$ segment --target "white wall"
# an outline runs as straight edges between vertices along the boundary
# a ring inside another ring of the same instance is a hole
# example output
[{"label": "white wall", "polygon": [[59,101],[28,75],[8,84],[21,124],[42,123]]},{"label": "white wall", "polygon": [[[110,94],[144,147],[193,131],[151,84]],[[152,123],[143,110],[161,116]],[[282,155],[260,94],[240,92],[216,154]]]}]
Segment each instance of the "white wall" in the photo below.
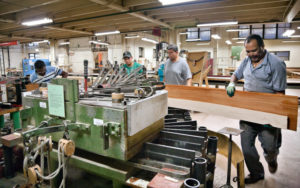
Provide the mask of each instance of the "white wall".
[{"label": "white wall", "polygon": [[269,51],[290,51],[290,59],[289,61],[285,61],[287,67],[300,67],[300,42],[298,43],[283,43],[282,41],[278,40],[265,40],[265,48]]},{"label": "white wall", "polygon": [[[15,46],[10,46],[10,55],[11,67],[16,67],[17,69],[21,69],[21,62],[23,58],[28,58],[28,53],[38,53],[34,50],[39,48],[39,58],[49,59],[51,57],[55,57],[54,61],[52,61],[52,65],[57,65],[58,57],[64,57],[64,65],[72,64],[73,72],[83,72],[83,62],[86,58],[89,62],[89,69],[94,68],[94,58],[90,43],[91,37],[82,37],[80,38],[73,38],[69,40],[71,44],[69,45],[70,56],[67,55],[67,50],[66,46],[59,46],[59,42],[65,42],[62,40],[50,42],[55,42],[55,48],[50,49],[50,45],[46,44],[41,44],[36,47],[28,47],[28,45],[22,44]],[[191,52],[204,51],[210,52],[211,56],[214,60],[214,74],[216,74],[218,66],[222,66],[227,63],[228,67],[234,66],[230,57],[231,55],[231,45],[227,45],[225,42],[228,38],[233,42],[233,46],[241,46],[244,44],[238,44],[233,41],[231,37],[237,37],[237,33],[227,33],[225,27],[213,28],[211,34],[218,34],[223,38],[220,40],[211,39],[208,45],[202,46],[203,45],[198,45],[200,42],[186,42],[185,39],[185,35],[179,35],[180,30],[173,31],[169,34],[163,30],[163,37],[159,38],[143,32],[137,33],[138,35],[159,41],[163,39],[165,41],[169,41],[170,36],[177,37],[171,41],[180,39],[179,48],[187,50]],[[123,35],[110,35],[106,37],[98,37],[101,41],[105,41],[109,42],[107,58],[113,64],[115,60],[119,63],[123,63],[122,55],[124,51],[129,50],[132,54],[134,59],[139,60],[139,47],[144,47],[144,58],[154,65],[156,60],[153,57],[153,51],[156,47],[156,45],[148,42],[142,41],[141,38],[131,39],[125,39]],[[300,67],[300,43],[284,43],[280,40],[265,40],[266,49],[270,51],[290,51],[290,61],[286,61],[287,67]],[[8,67],[8,58],[7,49],[4,47],[4,56],[6,68]],[[206,42],[202,42],[200,43],[208,43]],[[228,61],[225,63],[222,61]]]}]

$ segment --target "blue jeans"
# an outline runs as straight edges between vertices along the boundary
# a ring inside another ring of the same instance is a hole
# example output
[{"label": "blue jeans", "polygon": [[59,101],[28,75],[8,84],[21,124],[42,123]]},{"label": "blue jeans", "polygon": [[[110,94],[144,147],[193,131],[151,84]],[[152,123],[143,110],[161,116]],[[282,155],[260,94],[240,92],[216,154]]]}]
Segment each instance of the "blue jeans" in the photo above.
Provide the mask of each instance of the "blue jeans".
[{"label": "blue jeans", "polygon": [[240,121],[240,129],[245,130],[241,134],[241,141],[242,149],[245,160],[246,165],[251,175],[252,176],[256,177],[260,176],[264,176],[264,170],[263,166],[259,160],[259,156],[255,146],[255,142],[257,135],[259,140],[264,151],[264,156],[267,162],[269,163],[277,159],[277,155],[279,154],[279,149],[281,145],[281,129],[273,127],[267,127],[263,125],[255,123],[244,121]]}]

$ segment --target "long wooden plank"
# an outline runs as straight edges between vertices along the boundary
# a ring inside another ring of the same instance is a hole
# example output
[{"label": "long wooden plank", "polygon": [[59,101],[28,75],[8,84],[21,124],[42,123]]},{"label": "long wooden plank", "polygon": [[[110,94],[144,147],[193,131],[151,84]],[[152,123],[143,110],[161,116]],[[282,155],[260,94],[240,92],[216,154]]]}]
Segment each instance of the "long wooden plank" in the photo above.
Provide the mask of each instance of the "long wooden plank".
[{"label": "long wooden plank", "polygon": [[[227,96],[225,89],[208,88],[192,87],[187,86],[167,85],[166,89],[168,92],[168,97],[175,99],[180,99],[198,102],[216,104],[220,106],[235,107],[239,109],[252,110],[250,111],[240,112],[237,110],[231,113],[226,113],[226,117],[233,118],[237,119],[237,116],[242,118],[248,115],[251,115],[253,111],[260,112],[265,112],[267,117],[268,114],[279,115],[272,117],[276,117],[278,121],[284,121],[284,116],[288,117],[287,127],[285,128],[292,130],[297,130],[298,104],[298,97],[279,94],[274,94],[251,92],[240,91],[236,91],[234,97],[231,98]],[[209,110],[205,107],[206,108],[198,109],[198,111],[205,112],[209,111],[209,113],[220,115],[222,114],[216,110]],[[190,108],[184,103],[182,103],[184,108]],[[281,123],[281,126],[276,127],[283,128],[285,127]],[[255,116],[251,118],[255,121],[256,117]],[[261,121],[256,123],[262,123]],[[224,108],[225,110],[229,108]]]}]

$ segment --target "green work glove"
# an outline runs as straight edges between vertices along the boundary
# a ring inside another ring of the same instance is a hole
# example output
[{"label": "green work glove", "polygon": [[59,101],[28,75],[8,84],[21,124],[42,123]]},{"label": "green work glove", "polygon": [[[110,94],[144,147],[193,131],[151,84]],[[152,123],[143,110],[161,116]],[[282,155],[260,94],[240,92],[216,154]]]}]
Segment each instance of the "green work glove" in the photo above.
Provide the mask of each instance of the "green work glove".
[{"label": "green work glove", "polygon": [[235,92],[235,84],[232,82],[230,82],[229,86],[228,84],[226,91],[227,89],[227,94],[229,97],[233,97]]}]

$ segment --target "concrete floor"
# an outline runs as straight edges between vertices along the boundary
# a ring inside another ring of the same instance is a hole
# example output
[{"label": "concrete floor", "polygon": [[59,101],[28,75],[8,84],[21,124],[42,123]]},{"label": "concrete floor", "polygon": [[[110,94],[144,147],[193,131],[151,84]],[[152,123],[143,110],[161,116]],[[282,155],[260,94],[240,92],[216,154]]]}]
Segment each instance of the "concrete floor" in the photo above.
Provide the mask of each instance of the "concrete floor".
[{"label": "concrete floor", "polygon": [[[263,156],[263,151],[260,145],[260,142],[256,138],[256,145],[260,158],[265,170],[265,179],[258,182],[256,184],[248,185],[245,187],[254,188],[280,188],[284,187],[293,188],[300,188],[300,122],[300,113],[298,108],[298,131],[282,130],[282,145],[280,149],[280,153],[278,157],[278,169],[275,174],[271,174],[268,170],[268,166]],[[197,121],[199,126],[206,126],[210,130],[217,131],[224,127],[239,128],[239,120],[231,119],[223,117],[205,114],[203,113],[191,113],[192,119]],[[217,155],[216,169],[215,174],[214,187],[219,187],[226,183],[227,159],[221,155]],[[233,137],[234,142],[236,142],[240,147],[240,137]],[[232,165],[232,173],[231,177],[236,176],[236,170]],[[245,165],[245,175],[247,176],[249,173]],[[233,187],[237,187],[236,183],[232,182]]]}]

